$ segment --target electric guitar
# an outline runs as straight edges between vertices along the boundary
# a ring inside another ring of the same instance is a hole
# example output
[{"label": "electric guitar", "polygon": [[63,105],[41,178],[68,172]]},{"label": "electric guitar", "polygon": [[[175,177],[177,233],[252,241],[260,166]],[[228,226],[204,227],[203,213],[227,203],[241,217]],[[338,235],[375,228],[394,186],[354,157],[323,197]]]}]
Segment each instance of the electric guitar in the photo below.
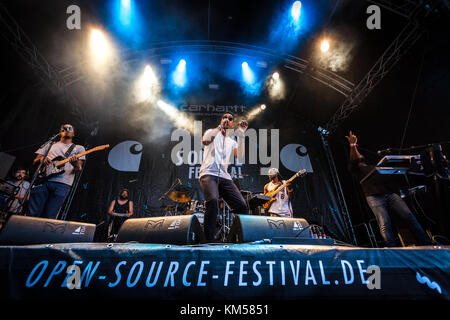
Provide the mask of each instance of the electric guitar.
[{"label": "electric guitar", "polygon": [[276,195],[285,188],[288,182],[291,182],[298,177],[306,175],[307,172],[306,169],[302,169],[295,174],[288,180],[284,183],[277,187],[273,190],[264,194],[264,196],[268,196],[272,198],[261,206],[266,210],[268,210],[272,204],[276,201]]},{"label": "electric guitar", "polygon": [[[51,161],[48,165],[43,165],[39,171],[37,175],[37,184],[41,184],[50,178],[54,176],[59,175],[65,172],[64,167],[65,164],[70,161],[69,158],[65,158],[61,156],[58,156]],[[110,147],[109,143],[108,145],[104,145],[95,147],[79,154],[75,155],[77,159],[83,156],[91,153],[97,151],[103,150]]]}]

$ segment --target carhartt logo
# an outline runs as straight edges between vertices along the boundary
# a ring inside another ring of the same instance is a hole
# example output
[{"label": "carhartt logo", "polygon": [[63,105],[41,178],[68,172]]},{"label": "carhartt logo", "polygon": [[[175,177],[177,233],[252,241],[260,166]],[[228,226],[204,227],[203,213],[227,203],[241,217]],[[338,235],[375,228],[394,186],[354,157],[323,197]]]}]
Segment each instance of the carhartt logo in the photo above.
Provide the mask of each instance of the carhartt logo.
[{"label": "carhartt logo", "polygon": [[296,221],[294,221],[293,230],[294,231],[301,231],[303,228],[300,222]]},{"label": "carhartt logo", "polygon": [[286,229],[286,225],[284,221],[282,220],[275,220],[267,219],[267,222],[270,228],[273,229],[281,229],[282,226],[285,230]]},{"label": "carhartt logo", "polygon": [[112,148],[108,155],[108,162],[110,166],[114,169],[119,171],[130,172],[138,172],[141,160],[143,147],[141,143],[137,141],[125,141],[118,144]]},{"label": "carhartt logo", "polygon": [[180,219],[173,221],[168,228],[168,230],[176,229],[180,227],[181,221],[181,219]]},{"label": "carhartt logo", "polygon": [[84,235],[86,230],[87,229],[83,226],[81,226],[77,228],[74,230],[75,231],[71,233],[74,235]]},{"label": "carhartt logo", "polygon": [[58,232],[62,234],[65,232],[67,225],[66,223],[58,223],[60,222],[55,223],[49,222],[44,223],[43,232]]},{"label": "carhartt logo", "polygon": [[145,225],[144,229],[158,230],[162,228],[163,224],[163,223],[165,219],[161,219],[161,220],[154,221],[149,219]]}]

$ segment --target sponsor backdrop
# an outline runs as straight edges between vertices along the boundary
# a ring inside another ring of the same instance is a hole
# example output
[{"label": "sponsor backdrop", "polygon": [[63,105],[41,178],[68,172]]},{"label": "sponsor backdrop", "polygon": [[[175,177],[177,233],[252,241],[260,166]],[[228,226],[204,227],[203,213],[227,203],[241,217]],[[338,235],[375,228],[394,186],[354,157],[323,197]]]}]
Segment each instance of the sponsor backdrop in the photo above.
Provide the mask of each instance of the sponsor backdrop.
[{"label": "sponsor backdrop", "polygon": [[[110,143],[111,149],[90,155],[83,173],[67,219],[95,223],[108,222],[107,211],[108,205],[117,195],[121,188],[130,189],[135,211],[134,218],[164,215],[161,206],[175,204],[168,199],[158,200],[179,177],[182,183],[176,188],[187,193],[195,200],[204,201],[198,180],[201,157],[201,152],[195,150],[196,138],[198,143],[201,136],[208,128],[217,126],[224,110],[232,110],[237,121],[244,116],[241,111],[249,109],[244,106],[211,106],[209,114],[208,107],[188,106],[184,105],[180,108],[188,110],[184,113],[201,122],[200,127],[187,138],[191,145],[187,163],[182,163],[181,154],[174,149],[182,140],[180,133],[174,134],[175,126],[158,136],[156,128],[123,129],[119,122],[104,122],[100,125],[99,134],[89,140],[89,147]],[[278,167],[284,179],[288,179],[298,171],[305,168],[309,174],[294,181],[295,197],[293,204],[294,216],[304,218],[311,223],[322,225],[330,236],[345,241],[351,241],[340,211],[336,203],[327,161],[321,140],[316,127],[305,121],[292,118],[282,122],[263,121],[256,117],[249,121],[249,129],[256,133],[256,141],[247,142],[246,163],[242,164],[237,163],[229,166],[229,172],[238,182],[242,190],[261,192],[268,181],[267,175],[261,175],[261,168]],[[250,147],[257,153],[256,159],[249,159]],[[267,151],[261,148],[265,140],[268,144]],[[132,121],[124,116],[121,120],[125,123]]]}]

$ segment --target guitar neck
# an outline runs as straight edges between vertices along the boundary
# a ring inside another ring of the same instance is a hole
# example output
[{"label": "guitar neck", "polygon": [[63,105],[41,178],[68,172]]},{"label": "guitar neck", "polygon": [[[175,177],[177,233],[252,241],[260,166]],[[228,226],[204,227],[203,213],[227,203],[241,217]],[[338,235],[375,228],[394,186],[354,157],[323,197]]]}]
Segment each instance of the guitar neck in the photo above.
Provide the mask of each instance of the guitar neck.
[{"label": "guitar neck", "polygon": [[273,192],[272,196],[275,196],[286,187],[287,183],[287,182],[291,182],[298,176],[296,175],[293,176],[288,180],[280,186]]},{"label": "guitar neck", "polygon": [[272,193],[272,197],[276,196],[278,192],[282,191],[286,186],[288,182],[291,182],[296,178],[302,174],[299,171],[298,173],[294,175],[284,183],[280,186]]},{"label": "guitar neck", "polygon": [[[85,155],[89,154],[98,150],[99,149],[94,148],[92,149],[91,149],[76,155],[75,156],[77,159]],[[59,166],[60,166],[68,162],[69,162],[69,158],[59,161],[54,165]]]}]

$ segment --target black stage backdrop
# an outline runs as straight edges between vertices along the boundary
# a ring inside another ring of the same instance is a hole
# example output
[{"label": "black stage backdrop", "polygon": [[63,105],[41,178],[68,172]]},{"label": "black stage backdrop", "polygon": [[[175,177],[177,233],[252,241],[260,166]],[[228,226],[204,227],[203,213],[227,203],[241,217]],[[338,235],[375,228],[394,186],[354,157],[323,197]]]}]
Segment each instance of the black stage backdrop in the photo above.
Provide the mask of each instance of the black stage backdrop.
[{"label": "black stage backdrop", "polygon": [[[121,188],[129,188],[134,205],[134,218],[162,215],[161,206],[175,204],[167,198],[161,201],[159,199],[179,177],[183,185],[178,188],[187,193],[195,200],[204,201],[198,180],[198,170],[201,164],[192,164],[196,156],[192,154],[190,158],[191,164],[175,165],[171,159],[172,150],[179,142],[171,140],[170,134],[154,140],[141,130],[115,130],[119,124],[103,124],[95,141],[96,145],[111,144],[111,149],[91,155],[88,160],[71,207],[68,219],[99,224],[103,221],[107,222],[107,206],[117,195]],[[327,161],[319,134],[314,126],[301,120],[293,120],[282,123],[262,123],[258,121],[250,122],[249,129],[268,129],[267,134],[270,143],[272,129],[279,129],[280,171],[284,179],[289,179],[297,170],[308,169],[307,176],[294,180],[295,196],[293,203],[294,216],[306,218],[310,223],[322,224],[330,235],[345,241],[349,241],[349,233],[344,224],[342,215],[336,203]],[[239,182],[241,189],[256,192],[262,192],[264,186],[268,181],[267,175],[260,175],[260,167],[269,167],[275,164],[261,164],[259,155],[257,164],[230,165],[229,170]],[[216,126],[219,120],[217,115],[196,115],[196,119],[201,119],[203,127],[202,134],[208,128]],[[191,137],[192,145],[195,137]],[[247,156],[249,146],[247,140]],[[258,137],[258,151],[260,141]]]},{"label": "black stage backdrop", "polygon": [[[92,123],[83,123],[74,119],[70,113],[63,113],[67,108],[63,102],[39,92],[23,95],[19,102],[10,100],[10,107],[1,121],[2,150],[17,157],[16,163],[31,164],[35,151],[46,139],[58,130],[61,123],[73,123],[76,131],[75,143],[83,144],[87,148],[99,145],[110,144],[112,148],[89,155],[67,215],[68,220],[79,221],[107,225],[107,207],[122,187],[131,190],[131,198],[134,202],[134,218],[162,215],[161,206],[174,203],[158,200],[179,177],[182,182],[181,188],[196,200],[203,200],[196,173],[201,165],[184,164],[177,166],[171,160],[172,149],[180,142],[171,140],[171,134],[176,129],[166,115],[155,107],[144,109],[154,114],[146,126],[146,114],[136,120],[137,106],[126,107],[134,112],[111,110],[110,114],[92,112],[90,118]],[[330,236],[345,241],[351,242],[350,232],[345,223],[335,198],[336,191],[333,186],[327,160],[321,139],[316,126],[307,121],[281,115],[273,111],[267,110],[250,121],[249,130],[268,129],[263,135],[268,137],[269,145],[274,128],[279,130],[279,151],[281,155],[279,168],[283,178],[287,179],[300,169],[308,169],[308,176],[294,180],[295,196],[293,203],[294,217],[304,217],[308,222],[322,225]],[[216,103],[213,112],[195,112],[195,107],[199,104],[178,105],[178,108],[191,110],[183,113],[194,119],[202,121],[202,134],[208,128],[217,126],[220,116],[228,105],[238,120],[248,114],[252,107]],[[274,163],[262,163],[259,155],[257,164],[244,164],[240,166],[231,166],[231,169],[242,175],[239,180],[241,189],[255,192],[262,191],[264,184],[268,182],[267,176],[260,174],[260,167],[278,166]],[[260,136],[256,146],[259,150]]]}]

